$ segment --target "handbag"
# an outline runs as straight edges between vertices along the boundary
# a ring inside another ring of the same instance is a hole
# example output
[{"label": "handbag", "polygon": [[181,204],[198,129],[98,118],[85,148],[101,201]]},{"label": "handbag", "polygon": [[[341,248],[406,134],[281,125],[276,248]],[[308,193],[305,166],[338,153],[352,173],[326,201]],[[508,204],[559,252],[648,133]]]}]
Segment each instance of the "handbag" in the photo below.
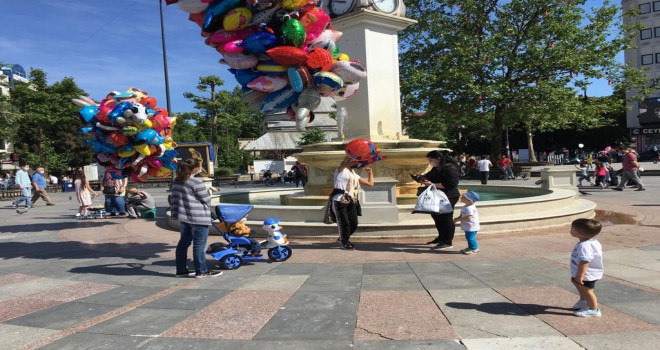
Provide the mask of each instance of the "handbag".
[{"label": "handbag", "polygon": [[453,208],[445,193],[437,189],[434,185],[429,185],[419,196],[414,209],[412,213],[441,214],[453,212]]},{"label": "handbag", "polygon": [[339,200],[340,204],[345,205],[347,205],[353,202],[352,196],[351,198],[348,193],[344,193],[340,198]]}]

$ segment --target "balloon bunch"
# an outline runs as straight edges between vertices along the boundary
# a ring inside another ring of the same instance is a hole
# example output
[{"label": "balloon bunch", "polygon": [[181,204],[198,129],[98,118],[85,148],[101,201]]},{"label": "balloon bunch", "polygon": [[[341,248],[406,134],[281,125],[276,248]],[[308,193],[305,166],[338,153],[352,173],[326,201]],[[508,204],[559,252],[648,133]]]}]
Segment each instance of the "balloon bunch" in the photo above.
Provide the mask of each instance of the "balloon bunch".
[{"label": "balloon bunch", "polygon": [[189,14],[189,19],[200,26],[206,43],[224,56],[219,62],[229,66],[232,74],[247,93],[243,100],[252,108],[268,114],[286,112],[296,123],[298,130],[304,130],[308,122],[313,121],[313,110],[319,106],[322,96],[329,96],[338,101],[347,99],[357,93],[360,80],[366,77],[366,69],[359,61],[351,61],[348,55],[341,53],[336,43],[343,33],[331,29],[331,20],[329,15],[317,5],[317,0],[167,0],[168,4],[177,3],[180,8]]},{"label": "balloon bunch", "polygon": [[99,103],[86,96],[81,96],[71,101],[81,107],[79,114],[83,121],[88,125],[81,128],[81,133],[94,138],[85,142],[94,149],[96,159],[100,165],[106,166],[106,172],[111,173],[114,178],[130,177],[132,181],[144,181],[148,175],[159,177],[167,177],[177,169],[176,158],[178,154],[174,149],[176,145],[172,138],[172,129],[176,122],[176,118],[168,116],[167,110],[156,107],[158,101],[143,91],[131,87],[126,93],[111,92]]},{"label": "balloon bunch", "polygon": [[367,166],[377,161],[385,159],[385,157],[380,156],[380,151],[373,142],[367,139],[357,139],[352,141],[351,141],[346,145],[345,150],[346,155],[351,158],[358,161],[356,168],[362,168]]}]

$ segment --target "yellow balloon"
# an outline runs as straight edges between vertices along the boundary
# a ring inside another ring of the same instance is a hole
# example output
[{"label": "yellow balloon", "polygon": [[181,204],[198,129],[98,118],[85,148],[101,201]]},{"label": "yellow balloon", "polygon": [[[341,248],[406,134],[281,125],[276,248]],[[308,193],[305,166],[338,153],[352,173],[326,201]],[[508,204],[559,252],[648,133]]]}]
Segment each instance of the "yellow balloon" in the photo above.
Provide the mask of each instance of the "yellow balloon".
[{"label": "yellow balloon", "polygon": [[136,152],[136,150],[132,148],[130,148],[130,149],[122,151],[118,151],[117,154],[122,158],[127,158],[133,156]]},{"label": "yellow balloon", "polygon": [[349,61],[350,59],[350,58],[347,54],[343,53],[340,53],[339,57],[338,58],[339,61]]},{"label": "yellow balloon", "polygon": [[135,150],[142,155],[147,156],[151,155],[151,149],[150,149],[148,144],[141,144],[143,145],[138,145],[134,146]]},{"label": "yellow balloon", "polygon": [[159,168],[157,173],[156,176],[159,177],[169,177],[171,174],[171,170],[167,168],[163,167]]},{"label": "yellow balloon", "polygon": [[285,9],[290,11],[301,7],[307,4],[309,0],[282,0],[281,5],[281,7]]}]

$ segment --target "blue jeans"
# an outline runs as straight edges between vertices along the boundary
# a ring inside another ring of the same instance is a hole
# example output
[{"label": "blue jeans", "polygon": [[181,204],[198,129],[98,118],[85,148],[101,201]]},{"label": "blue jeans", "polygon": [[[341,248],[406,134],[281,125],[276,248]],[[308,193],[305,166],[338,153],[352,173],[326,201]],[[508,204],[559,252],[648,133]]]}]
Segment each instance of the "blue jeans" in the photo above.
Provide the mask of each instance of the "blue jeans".
[{"label": "blue jeans", "polygon": [[184,274],[188,272],[187,263],[187,256],[188,248],[192,242],[193,248],[193,260],[195,272],[197,274],[203,274],[207,272],[205,249],[209,232],[209,225],[197,225],[181,222],[180,225],[180,239],[177,245],[175,254],[176,260],[176,274]]},{"label": "blue jeans", "polygon": [[125,198],[122,196],[115,196],[105,195],[105,209],[107,213],[111,213],[124,214],[126,213]]},{"label": "blue jeans", "polygon": [[477,250],[478,248],[478,244],[476,240],[476,236],[478,232],[479,231],[465,231],[465,236],[468,243],[468,248],[472,250]]},{"label": "blue jeans", "polygon": [[22,190],[21,191],[21,195],[18,200],[17,200],[13,203],[18,207],[21,202],[25,201],[26,205],[25,203],[26,208],[29,208],[31,205],[31,198],[32,196],[30,187],[24,186]]}]

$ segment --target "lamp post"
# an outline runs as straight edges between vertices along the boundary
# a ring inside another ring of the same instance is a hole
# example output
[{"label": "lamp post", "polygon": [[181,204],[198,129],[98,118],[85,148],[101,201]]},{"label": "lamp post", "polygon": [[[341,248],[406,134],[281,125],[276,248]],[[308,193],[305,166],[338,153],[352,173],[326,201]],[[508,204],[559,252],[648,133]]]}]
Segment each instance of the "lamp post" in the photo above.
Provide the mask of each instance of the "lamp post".
[{"label": "lamp post", "polygon": [[159,0],[160,14],[161,38],[162,42],[162,46],[163,62],[165,83],[166,95],[166,99],[168,115],[171,115],[171,111],[170,94],[169,86],[168,67],[167,62],[166,47],[164,29],[163,11],[162,0]]},{"label": "lamp post", "polygon": [[580,143],[578,146],[580,149],[580,161],[584,160],[584,156],[583,151],[584,144]]}]

